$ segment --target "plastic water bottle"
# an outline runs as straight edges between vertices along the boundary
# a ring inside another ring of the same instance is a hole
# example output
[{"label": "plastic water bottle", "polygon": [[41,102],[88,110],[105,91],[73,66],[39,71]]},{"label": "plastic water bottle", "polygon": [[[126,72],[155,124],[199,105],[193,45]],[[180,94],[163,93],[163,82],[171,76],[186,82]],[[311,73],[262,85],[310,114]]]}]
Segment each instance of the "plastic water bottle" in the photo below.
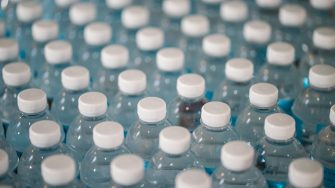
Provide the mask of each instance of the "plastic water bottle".
[{"label": "plastic water bottle", "polygon": [[20,178],[21,184],[26,187],[37,187],[38,183],[42,181],[41,170],[41,165],[43,160],[47,157],[51,155],[63,153],[69,153],[69,149],[63,144],[61,138],[62,126],[53,121],[47,120],[44,120],[33,123],[29,130],[29,138],[31,145],[25,150],[20,158],[20,161],[18,167],[18,175]]},{"label": "plastic water bottle", "polygon": [[240,137],[233,127],[230,124],[230,118],[231,112],[229,106],[224,103],[215,101],[207,103],[202,107],[201,114],[201,125],[194,130],[192,134],[192,141],[191,150],[195,155],[200,162],[205,166],[207,173],[211,174],[215,169],[216,167],[220,166],[220,152],[222,145],[234,140],[239,140]]},{"label": "plastic water bottle", "polygon": [[134,69],[129,69],[122,72],[118,77],[118,83],[119,91],[113,99],[109,108],[109,112],[112,118],[116,121],[120,123],[124,128],[126,133],[131,125],[136,121],[137,117],[136,110],[138,102],[146,95],[145,93],[147,82],[146,75],[141,71]]},{"label": "plastic water bottle", "polygon": [[[0,138],[0,150],[5,151],[7,153],[9,162],[8,163],[8,169],[5,171],[10,172],[15,172],[13,171],[17,168],[19,161],[19,159],[15,150],[4,138]],[[5,165],[0,165],[0,169],[2,167],[5,167]],[[0,176],[1,178],[1,174]],[[1,179],[0,181],[1,183]]]},{"label": "plastic water bottle", "polygon": [[[20,154],[29,146],[29,129],[32,124],[38,121],[43,120],[55,120],[48,110],[46,93],[42,90],[34,88],[30,88],[22,91],[18,94],[17,98],[17,102],[18,108],[20,112],[16,119],[12,121],[8,128],[7,133],[6,139],[8,143],[12,145],[15,150]],[[62,132],[62,141],[64,137],[63,129]]]},{"label": "plastic water bottle", "polygon": [[4,3],[1,11],[3,16],[4,21],[6,25],[5,32],[7,37],[8,36],[12,36],[15,26],[11,23],[17,22],[16,9],[17,5],[23,0],[10,0],[6,2],[8,3]]},{"label": "plastic water bottle", "polygon": [[66,133],[70,125],[75,118],[79,115],[78,104],[78,98],[83,94],[87,92],[89,87],[89,81],[90,77],[89,72],[85,67],[77,66],[73,66],[66,68],[62,71],[61,76],[61,82],[63,86],[60,92],[58,92],[54,99],[53,106],[52,104],[51,110],[52,114],[59,120],[64,127],[65,133]]},{"label": "plastic water bottle", "polygon": [[201,0],[195,3],[196,9],[197,12],[209,18],[211,31],[218,32],[218,25],[219,27],[222,21],[220,17],[220,6],[223,1],[221,0]]},{"label": "plastic water bottle", "polygon": [[254,19],[258,19],[263,20],[269,23],[274,28],[278,26],[279,24],[278,15],[280,6],[283,4],[283,0],[256,0],[256,5],[251,13],[251,17]]},{"label": "plastic water bottle", "polygon": [[112,24],[111,25],[113,29],[113,33],[117,34],[120,33],[120,28],[122,27],[122,23],[121,19],[122,11],[127,7],[131,5],[133,0],[106,0],[106,4],[102,6],[107,6],[108,9],[107,10],[104,17],[101,19],[104,21],[110,24]]},{"label": "plastic water bottle", "polygon": [[295,58],[295,49],[290,43],[282,42],[274,42],[268,46],[267,51],[267,63],[262,66],[259,71],[255,78],[255,82],[265,82],[270,83],[277,87],[279,92],[279,97],[278,106],[286,112],[290,112],[293,101],[296,97],[298,95],[299,87],[296,86],[299,84],[298,74],[299,74],[298,70],[294,64]]},{"label": "plastic water bottle", "polygon": [[144,1],[143,5],[147,7],[150,11],[150,25],[157,27],[160,26],[162,17],[163,17],[163,13],[162,8],[164,0],[158,0],[154,1],[150,0],[144,0]]},{"label": "plastic water bottle", "polygon": [[189,170],[182,171],[176,176],[175,183],[175,187],[178,188],[211,188],[212,186],[212,181],[210,177],[202,170],[198,169],[187,169]]},{"label": "plastic water bottle", "polygon": [[220,34],[213,34],[206,36],[203,40],[202,45],[203,55],[201,59],[196,63],[198,63],[197,72],[203,76],[206,81],[206,92],[205,97],[210,100],[214,97],[213,96],[214,91],[217,87],[222,81],[224,76],[224,69],[226,63],[230,57],[231,51],[230,46],[231,48],[231,42],[229,38],[224,35]]},{"label": "plastic water bottle", "polygon": [[271,114],[276,113],[281,111],[277,105],[278,93],[278,89],[274,85],[266,83],[258,83],[251,86],[249,92],[249,106],[248,104],[237,118],[236,127],[237,132],[240,134],[242,140],[247,141],[251,146],[256,146],[257,142],[265,136],[264,131],[264,121],[267,116]]},{"label": "plastic water bottle", "polygon": [[150,162],[149,167],[147,171],[147,175],[148,180],[152,186],[157,186],[170,187],[174,186],[174,182],[175,178],[180,171],[190,168],[202,168],[202,164],[201,164],[190,150],[191,136],[188,130],[182,127],[176,126],[171,126],[162,130],[159,135],[159,146],[160,150],[153,156]]},{"label": "plastic water bottle", "polygon": [[[3,67],[7,64],[14,61],[18,60],[19,48],[18,44],[15,40],[2,38],[4,39],[0,39],[0,53],[2,54],[0,57],[0,67],[1,71],[0,72],[0,76],[1,78],[3,77],[2,72]],[[0,93],[4,92],[3,91],[5,86],[2,79],[0,79]]]},{"label": "plastic water bottle", "polygon": [[91,147],[85,155],[80,165],[80,178],[87,186],[92,187],[105,187],[109,185],[111,180],[110,169],[110,164],[113,159],[119,155],[126,153],[129,153],[128,149],[123,145],[124,137],[124,132],[123,127],[119,123],[110,121],[105,121],[107,122],[102,122],[96,125],[93,130],[93,138],[94,146]]},{"label": "plastic water bottle", "polygon": [[8,153],[5,150],[1,149],[0,150],[0,186],[3,187],[13,187],[17,186],[17,178],[14,173],[13,173],[9,167],[10,163],[10,157]]},{"label": "plastic water bottle", "polygon": [[192,132],[200,123],[201,110],[202,106],[206,103],[206,99],[204,98],[205,88],[205,80],[200,75],[196,74],[186,74],[179,77],[177,81],[177,90],[178,96],[169,104],[168,117],[171,123],[175,125],[181,126],[186,128]]},{"label": "plastic water bottle", "polygon": [[268,187],[265,179],[261,172],[254,165],[254,161],[255,151],[250,145],[243,141],[231,141],[223,146],[221,150],[221,161],[222,165],[216,170],[212,176],[213,180],[213,187],[251,187],[266,188]]},{"label": "plastic water bottle", "polygon": [[229,105],[231,112],[231,121],[232,125],[236,125],[235,124],[237,117],[241,112],[244,109],[245,105],[248,101],[248,92],[251,85],[252,80],[253,76],[253,63],[246,59],[240,58],[234,58],[225,63],[225,77],[223,81],[216,90],[214,94],[214,100],[223,102]]},{"label": "plastic water bottle", "polygon": [[321,26],[325,26],[329,27],[329,26],[333,27],[335,22],[334,21],[334,1],[328,0],[309,0],[309,10],[308,27],[310,30],[314,30],[313,29]]},{"label": "plastic water bottle", "polygon": [[295,134],[295,120],[291,116],[281,113],[277,113],[266,116],[264,129],[265,133],[265,137],[260,141],[256,147],[258,157],[256,166],[260,169],[267,180],[269,187],[284,187],[287,183],[287,178],[289,164],[295,159],[305,157],[307,157],[307,153],[305,152],[304,148],[296,138],[294,138]]},{"label": "plastic water bottle", "polygon": [[312,147],[312,158],[318,160],[323,165],[324,169],[324,186],[327,187],[334,187],[335,185],[334,179],[335,175],[335,161],[333,157],[332,158],[332,153],[334,153],[335,149],[334,145],[335,131],[335,105],[333,105],[330,110],[330,114],[329,116],[330,122],[329,126],[328,126],[321,131],[315,140]]},{"label": "plastic water bottle", "polygon": [[305,158],[301,158],[293,161],[289,166],[289,170],[288,174],[289,184],[286,188],[298,188],[303,187],[318,188],[323,187],[322,184],[323,177],[324,175],[323,171],[322,166],[319,162]]},{"label": "plastic water bottle", "polygon": [[309,76],[309,80],[310,86],[299,93],[292,107],[292,111],[297,121],[298,127],[302,129],[302,143],[307,151],[310,151],[312,143],[319,132],[323,128],[329,123],[329,110],[334,103],[335,105],[335,68],[329,65],[315,65],[310,69]]}]

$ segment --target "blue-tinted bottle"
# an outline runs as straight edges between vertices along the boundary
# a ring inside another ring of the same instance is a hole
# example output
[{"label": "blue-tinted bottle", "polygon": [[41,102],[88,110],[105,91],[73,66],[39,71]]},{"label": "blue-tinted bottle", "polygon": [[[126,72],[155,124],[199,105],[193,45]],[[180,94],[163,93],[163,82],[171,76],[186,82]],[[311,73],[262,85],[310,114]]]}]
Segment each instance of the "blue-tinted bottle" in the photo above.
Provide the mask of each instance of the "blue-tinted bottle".
[{"label": "blue-tinted bottle", "polygon": [[106,12],[104,14],[103,12],[103,17],[101,19],[105,22],[109,23],[113,29],[113,33],[119,34],[117,33],[119,33],[122,26],[122,21],[121,19],[122,11],[126,8],[131,5],[133,0],[107,0],[105,5],[104,6],[108,8]]},{"label": "blue-tinted bottle", "polygon": [[220,15],[220,8],[222,1],[220,0],[201,0],[196,2],[195,4],[197,12],[201,14],[206,16],[209,19],[211,31],[216,32],[218,32],[218,30],[222,21]]},{"label": "blue-tinted bottle", "polygon": [[0,151],[0,186],[3,187],[17,187],[18,185],[17,181],[18,179],[14,172],[12,170],[14,169],[10,169],[10,156],[6,151],[1,148]]},{"label": "blue-tinted bottle", "polygon": [[6,141],[4,137],[2,138],[0,138],[0,150],[2,150],[6,152],[8,156],[9,161],[8,168],[8,172],[15,172],[13,171],[17,168],[19,161],[19,157],[18,157],[16,152],[14,148]]},{"label": "blue-tinted bottle", "polygon": [[[0,39],[0,50],[2,53],[2,55],[0,57],[0,69],[2,70],[5,65],[11,62],[19,60],[18,59],[19,50],[19,46],[18,44],[15,40],[2,38],[4,39]],[[3,92],[5,86],[2,77],[3,77],[2,72],[1,70],[0,73],[0,93],[4,93]]]},{"label": "blue-tinted bottle", "polygon": [[309,14],[309,16],[307,22],[307,27],[310,32],[309,33],[315,29],[316,28],[322,26],[333,27],[335,22],[334,19],[334,2],[330,0],[310,0],[308,6],[307,6]]},{"label": "blue-tinted bottle", "polygon": [[256,0],[255,3],[255,5],[251,11],[251,18],[261,20],[263,20],[270,24],[272,28],[276,28],[279,25],[278,20],[278,15],[280,6],[283,4],[283,0]]},{"label": "blue-tinted bottle", "polygon": [[192,187],[211,188],[212,186],[212,181],[210,176],[204,171],[200,169],[194,169],[189,169],[179,172],[175,179],[175,187],[177,188]]},{"label": "blue-tinted bottle", "polygon": [[11,23],[17,22],[16,9],[17,5],[23,0],[9,0],[2,8],[2,13],[1,13],[5,21],[6,26],[5,31],[5,35],[8,36],[13,36],[13,32],[15,27],[15,25]]},{"label": "blue-tinted bottle", "polygon": [[72,4],[73,4],[79,1],[80,0],[55,0],[55,7],[53,10],[52,15],[53,19],[57,22],[60,27],[59,28],[59,35],[61,39],[63,39],[68,36],[67,35],[68,28],[67,26],[71,23],[70,21],[69,10]]}]

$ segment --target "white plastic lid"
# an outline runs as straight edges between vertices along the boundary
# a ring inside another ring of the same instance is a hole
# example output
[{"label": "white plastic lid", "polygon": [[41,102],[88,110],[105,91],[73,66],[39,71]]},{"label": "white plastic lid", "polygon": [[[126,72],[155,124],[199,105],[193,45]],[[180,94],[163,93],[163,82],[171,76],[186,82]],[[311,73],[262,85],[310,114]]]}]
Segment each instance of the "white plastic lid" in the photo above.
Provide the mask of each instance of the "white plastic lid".
[{"label": "white plastic lid", "polygon": [[197,74],[185,74],[181,76],[180,76],[177,81],[177,91],[180,96],[187,98],[194,99],[192,98],[197,98],[203,95],[205,91],[205,81],[203,77]]},{"label": "white plastic lid", "polygon": [[129,186],[134,185],[140,182],[144,177],[144,162],[142,158],[136,155],[132,154],[123,154],[114,158],[111,163],[111,175],[114,182],[123,186]]},{"label": "white plastic lid", "polygon": [[315,30],[314,29],[313,36],[313,42],[314,46],[318,47],[319,48],[327,50],[331,50],[335,49],[335,29],[326,27],[320,27]]},{"label": "white plastic lid", "polygon": [[71,6],[69,13],[70,19],[72,23],[72,24],[79,25],[85,25],[94,20],[95,20],[96,16],[96,7],[94,3],[84,2],[80,2]]},{"label": "white plastic lid", "polygon": [[137,113],[139,117],[139,119],[145,122],[154,123],[164,120],[166,116],[166,110],[167,112],[166,105],[166,104],[164,100],[160,98],[156,97],[147,97],[140,100],[137,105]]},{"label": "white plastic lid", "polygon": [[267,59],[268,63],[278,65],[289,65],[293,63],[295,59],[295,50],[293,46],[289,43],[283,42],[275,42],[268,45],[267,50]]},{"label": "white plastic lid", "polygon": [[32,145],[39,148],[48,148],[57,145],[61,140],[61,132],[60,125],[53,121],[47,120],[42,120],[34,123],[32,125],[29,129],[29,138]]},{"label": "white plastic lid", "polygon": [[128,64],[129,58],[129,52],[127,48],[125,46],[116,44],[114,45],[109,45],[102,49],[101,54],[101,61],[103,66],[108,69],[115,69],[119,68],[124,67]]},{"label": "white plastic lid", "polygon": [[120,91],[127,94],[134,95],[142,93],[146,89],[147,81],[146,75],[142,71],[134,69],[128,69],[130,70],[126,70],[119,74],[118,79],[118,86]]},{"label": "white plastic lid", "polygon": [[226,103],[215,101],[211,102],[209,102],[204,105],[203,106],[201,112],[201,119],[203,123],[210,127],[222,127],[228,125],[230,120],[231,114],[231,110],[229,106]]},{"label": "white plastic lid", "polygon": [[190,1],[188,0],[164,0],[163,3],[162,7],[164,12],[167,16],[175,18],[179,18],[185,16],[189,14],[191,9]]},{"label": "white plastic lid", "polygon": [[59,7],[64,8],[68,7],[73,4],[79,1],[80,0],[55,0],[55,4]]},{"label": "white plastic lid", "polygon": [[107,5],[110,9],[119,10],[124,8],[132,3],[132,0],[106,0],[106,3]]},{"label": "white plastic lid", "polygon": [[45,42],[56,39],[58,36],[59,30],[58,23],[54,21],[48,20],[39,20],[41,21],[36,21],[32,26],[32,35],[34,40],[38,42]]},{"label": "white plastic lid", "polygon": [[209,28],[210,26],[208,18],[202,15],[191,15],[187,16],[182,19],[181,26],[182,33],[190,37],[201,37],[209,33]]},{"label": "white plastic lid", "polygon": [[41,169],[41,173],[44,181],[48,184],[54,186],[60,186],[65,185],[69,183],[75,179],[76,171],[76,166],[75,162],[70,156],[62,154],[57,154],[50,156],[43,160],[42,162]]},{"label": "white plastic lid", "polygon": [[163,48],[157,52],[156,59],[158,69],[162,71],[171,72],[178,71],[182,70],[183,66],[184,66],[185,58],[184,52],[178,48]]},{"label": "white plastic lid", "polygon": [[286,114],[280,113],[276,113],[274,114],[268,115],[265,120],[265,128],[264,126],[265,134],[266,136],[274,140],[284,141],[293,138],[295,133],[295,120],[290,116]]},{"label": "white plastic lid", "polygon": [[259,83],[252,85],[249,90],[249,99],[251,104],[256,106],[257,107],[262,108],[266,108],[275,106],[277,102],[278,96],[278,91],[277,87],[271,84],[267,83]]},{"label": "white plastic lid", "polygon": [[34,88],[30,88],[22,91],[18,94],[17,100],[18,104],[18,107],[20,111],[28,114],[33,114],[38,113],[46,109],[47,107],[47,98],[46,94],[43,90]]},{"label": "white plastic lid", "polygon": [[279,19],[281,24],[285,26],[300,26],[304,24],[306,20],[307,16],[307,13],[305,9],[299,5],[289,4],[281,7],[279,13]]},{"label": "white plastic lid", "polygon": [[5,29],[6,27],[4,21],[0,21],[0,37],[2,38],[5,34]]},{"label": "white plastic lid", "polygon": [[81,95],[78,100],[78,104],[79,112],[83,115],[89,117],[95,117],[100,116],[106,113],[107,109],[107,97],[103,94],[99,92],[88,92]]},{"label": "white plastic lid", "polygon": [[0,40],[0,61],[8,61],[16,59],[18,57],[19,49],[18,43],[15,40],[3,38],[1,39]]},{"label": "white plastic lid", "polygon": [[131,6],[123,10],[121,17],[122,24],[125,28],[130,29],[138,29],[142,27],[143,27],[149,23],[149,16],[150,14],[148,9],[144,7],[140,6]]},{"label": "white plastic lid", "polygon": [[313,86],[317,88],[324,89],[331,88],[335,87],[335,69],[333,66],[324,64],[317,64],[319,65],[315,65],[309,69],[309,83]]},{"label": "white plastic lid", "polygon": [[140,50],[147,51],[157,50],[163,46],[164,42],[164,34],[162,30],[158,28],[154,27],[147,27],[139,30],[136,34],[136,42],[137,46]]},{"label": "white plastic lid", "polygon": [[334,1],[332,0],[310,0],[310,3],[312,7],[316,9],[325,10],[332,9],[334,4]]},{"label": "white plastic lid", "polygon": [[269,24],[269,23],[259,20],[252,20],[254,21],[250,21],[245,24],[243,30],[243,34],[244,38],[246,41],[258,44],[263,44],[267,43],[270,39],[272,30],[270,25]]},{"label": "white plastic lid", "polygon": [[21,62],[14,62],[16,63],[11,63],[4,66],[2,70],[3,80],[6,86],[16,87],[21,86],[26,84],[30,81],[31,77],[31,70],[29,66],[25,63]]},{"label": "white plastic lid", "polygon": [[231,47],[231,43],[230,39],[226,36],[222,34],[212,34],[205,37],[202,42],[202,48],[206,55],[214,57],[222,57],[226,56],[230,53]]},{"label": "white plastic lid", "polygon": [[211,188],[212,186],[212,181],[210,177],[203,171],[199,169],[189,169],[181,172],[177,175],[175,180],[176,188]]},{"label": "white plastic lid", "polygon": [[84,32],[84,37],[86,44],[93,46],[99,46],[107,44],[111,41],[112,35],[112,29],[110,25],[104,22],[93,22],[85,27]]},{"label": "white plastic lid", "polygon": [[282,4],[282,0],[256,0],[256,2],[257,6],[262,8],[269,9],[273,9],[277,8]]},{"label": "white plastic lid", "polygon": [[72,66],[64,69],[61,74],[61,81],[64,88],[70,90],[76,91],[88,88],[89,84],[90,77],[88,69],[82,66]]},{"label": "white plastic lid", "polygon": [[41,3],[34,1],[23,1],[19,3],[16,8],[16,14],[19,21],[22,22],[27,23],[32,22],[37,19],[41,17],[43,12],[43,8],[41,4]]},{"label": "white plastic lid", "polygon": [[0,149],[0,176],[1,176],[7,173],[9,166],[9,157],[6,151],[2,149]]},{"label": "white plastic lid", "polygon": [[191,140],[191,136],[188,130],[185,128],[178,126],[171,126],[167,127],[162,130],[161,131],[159,135],[159,148],[164,152],[168,154],[177,155],[184,153],[190,148]]},{"label": "white plastic lid", "polygon": [[225,144],[224,144],[221,150],[221,162],[224,167],[230,170],[235,171],[243,171],[249,169],[253,165],[255,153],[254,149],[244,141],[231,141]]},{"label": "white plastic lid", "polygon": [[289,166],[288,176],[290,184],[291,184],[296,187],[307,188],[319,187],[322,184],[323,180],[323,169],[321,164],[317,161],[308,159],[309,158],[301,158],[292,161]]},{"label": "white plastic lid", "polygon": [[242,58],[233,58],[226,62],[225,69],[225,74],[228,79],[237,82],[246,82],[251,80],[253,76],[254,66],[252,62],[250,60]]},{"label": "white plastic lid", "polygon": [[72,57],[73,49],[72,51],[72,46],[69,42],[65,41],[58,40],[50,42],[44,47],[44,52],[47,63],[54,64],[68,63],[71,61]]},{"label": "white plastic lid", "polygon": [[106,121],[98,124],[93,128],[93,138],[94,144],[100,148],[107,149],[111,149],[119,147],[123,143],[124,139],[124,130],[121,124],[111,121]]},{"label": "white plastic lid", "polygon": [[335,105],[333,105],[330,110],[330,116],[329,114],[330,120],[330,121],[334,126],[335,124]]},{"label": "white plastic lid", "polygon": [[225,2],[221,5],[220,12],[221,17],[224,21],[233,22],[241,22],[245,20],[248,16],[248,8],[246,4],[242,1],[236,0],[238,1],[229,1]]}]

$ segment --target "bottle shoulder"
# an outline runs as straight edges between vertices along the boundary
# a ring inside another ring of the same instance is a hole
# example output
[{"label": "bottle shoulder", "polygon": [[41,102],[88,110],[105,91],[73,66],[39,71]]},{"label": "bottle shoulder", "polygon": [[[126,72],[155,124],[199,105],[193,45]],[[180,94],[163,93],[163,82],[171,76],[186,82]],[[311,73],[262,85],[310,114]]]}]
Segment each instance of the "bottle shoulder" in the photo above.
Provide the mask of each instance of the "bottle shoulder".
[{"label": "bottle shoulder", "polygon": [[261,139],[261,140],[256,147],[256,150],[259,156],[268,156],[282,158],[295,158],[308,157],[308,155],[305,150],[303,146],[301,145],[299,141],[294,138],[292,140],[285,142],[278,142],[269,140],[265,138]]},{"label": "bottle shoulder", "polygon": [[228,142],[234,140],[238,140],[241,138],[240,137],[237,132],[231,125],[227,125],[226,127],[222,128],[216,128],[210,129],[203,125],[199,125],[193,132],[192,135],[192,139],[194,143],[203,144],[211,144],[220,145]]},{"label": "bottle shoulder", "polygon": [[202,169],[202,165],[191,151],[187,151],[186,153],[179,155],[171,155],[167,154],[162,151],[160,151],[154,155],[151,160],[149,165],[151,169],[162,170],[169,170],[178,169],[182,170],[186,168],[197,167]]}]

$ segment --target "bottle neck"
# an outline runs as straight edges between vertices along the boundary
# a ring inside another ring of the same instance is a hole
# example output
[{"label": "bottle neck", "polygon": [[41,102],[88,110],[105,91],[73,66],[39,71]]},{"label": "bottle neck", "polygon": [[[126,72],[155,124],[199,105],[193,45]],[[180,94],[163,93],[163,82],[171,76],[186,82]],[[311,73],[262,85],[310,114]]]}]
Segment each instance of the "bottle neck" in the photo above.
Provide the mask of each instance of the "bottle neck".
[{"label": "bottle neck", "polygon": [[294,137],[288,139],[282,140],[276,140],[271,138],[267,136],[266,135],[266,140],[271,143],[277,144],[281,144],[284,145],[292,143],[294,141]]},{"label": "bottle neck", "polygon": [[47,108],[42,111],[34,113],[27,113],[20,111],[22,112],[20,112],[22,116],[27,117],[40,117],[46,114],[47,112]]},{"label": "bottle neck", "polygon": [[99,116],[89,117],[82,114],[81,115],[84,120],[89,121],[98,121],[104,119],[106,117],[106,113],[103,114]]},{"label": "bottle neck", "polygon": [[200,120],[202,126],[203,126],[208,130],[216,132],[220,132],[223,131],[228,130],[228,129],[230,125],[229,123],[225,125],[218,127],[208,126],[210,125],[205,124],[202,120],[201,118]]}]

